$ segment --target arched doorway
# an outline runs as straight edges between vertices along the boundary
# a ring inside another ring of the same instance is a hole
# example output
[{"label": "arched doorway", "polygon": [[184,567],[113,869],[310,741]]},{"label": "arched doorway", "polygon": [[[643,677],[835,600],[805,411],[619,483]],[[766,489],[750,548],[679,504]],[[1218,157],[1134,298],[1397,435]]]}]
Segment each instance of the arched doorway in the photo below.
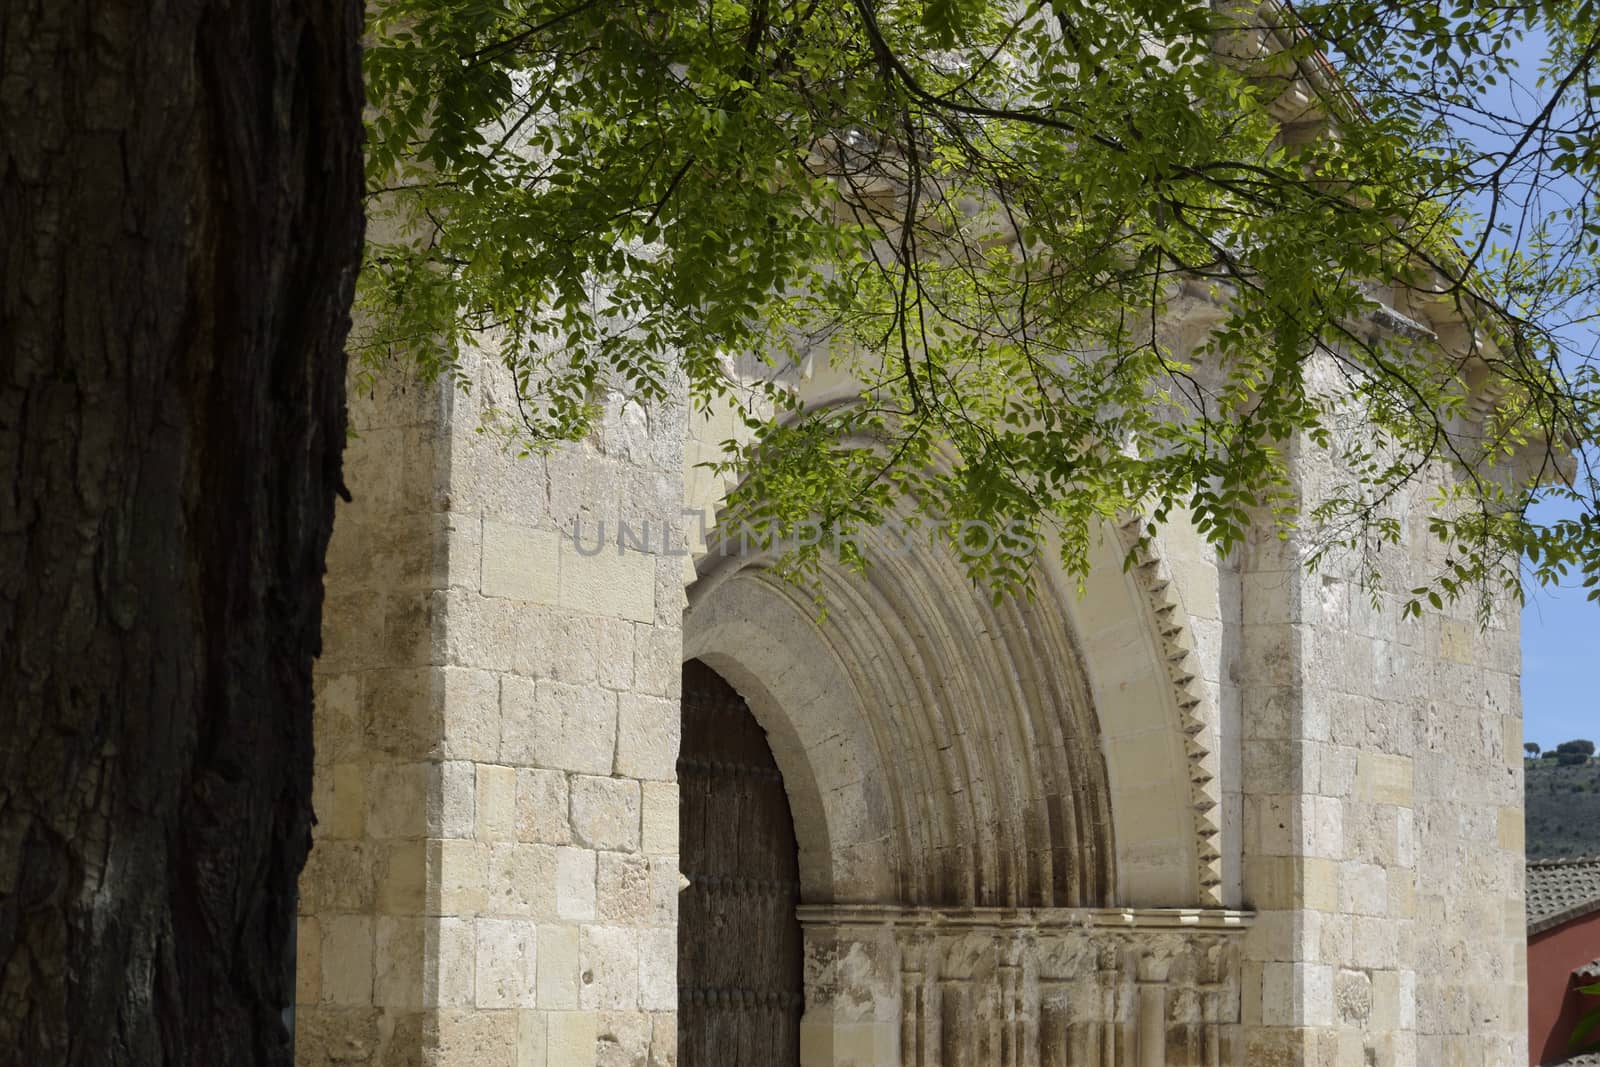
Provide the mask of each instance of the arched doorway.
[{"label": "arched doorway", "polygon": [[679,895],[678,956],[679,1000],[678,1067],[796,1067],[799,1062],[799,1024],[802,1006],[802,939],[795,909],[799,899],[798,851],[792,817],[783,781],[765,734],[738,693],[708,666],[696,660],[684,664],[682,680],[682,735],[679,762],[681,868],[689,884]]}]

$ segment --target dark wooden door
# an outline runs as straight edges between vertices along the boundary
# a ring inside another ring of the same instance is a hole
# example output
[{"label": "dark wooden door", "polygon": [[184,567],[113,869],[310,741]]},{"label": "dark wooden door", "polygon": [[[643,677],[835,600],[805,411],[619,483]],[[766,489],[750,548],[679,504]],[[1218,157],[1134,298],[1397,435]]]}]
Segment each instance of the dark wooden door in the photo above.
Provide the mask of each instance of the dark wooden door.
[{"label": "dark wooden door", "polygon": [[781,777],[763,731],[738,693],[706,665],[694,660],[683,667],[681,752],[679,758],[681,865],[689,885],[680,895],[678,955],[679,1009],[679,1067],[797,1067],[799,1060],[798,1026],[802,1005],[802,943],[795,908],[798,902],[798,857],[792,817]]}]

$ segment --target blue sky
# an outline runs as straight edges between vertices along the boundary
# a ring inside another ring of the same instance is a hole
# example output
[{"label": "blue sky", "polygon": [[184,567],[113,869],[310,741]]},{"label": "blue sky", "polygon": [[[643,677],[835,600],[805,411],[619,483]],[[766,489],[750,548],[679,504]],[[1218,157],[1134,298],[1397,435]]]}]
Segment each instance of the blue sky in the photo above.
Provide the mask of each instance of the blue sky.
[{"label": "blue sky", "polygon": [[[1600,741],[1600,604],[1586,600],[1578,577],[1572,577],[1561,587],[1531,588],[1522,618],[1524,738],[1547,748],[1576,737]],[[1572,505],[1543,504],[1534,513],[1545,522],[1572,513]]]},{"label": "blue sky", "polygon": [[[1549,748],[1567,739],[1584,738],[1600,741],[1600,604],[1586,600],[1580,576],[1570,576],[1562,586],[1529,587],[1522,617],[1522,689],[1525,739]],[[1532,84],[1548,45],[1542,33],[1531,34],[1510,55],[1519,68],[1518,77],[1502,81],[1485,102],[1488,107],[1515,115],[1533,115],[1543,103],[1543,93]],[[1576,515],[1576,506],[1566,502],[1546,502],[1535,506],[1529,518],[1547,522]],[[1594,353],[1599,346],[1592,327],[1579,327],[1568,335],[1573,351]],[[1509,147],[1509,141],[1480,126],[1471,135],[1480,148]],[[1562,182],[1548,182],[1535,195],[1561,199]]]}]

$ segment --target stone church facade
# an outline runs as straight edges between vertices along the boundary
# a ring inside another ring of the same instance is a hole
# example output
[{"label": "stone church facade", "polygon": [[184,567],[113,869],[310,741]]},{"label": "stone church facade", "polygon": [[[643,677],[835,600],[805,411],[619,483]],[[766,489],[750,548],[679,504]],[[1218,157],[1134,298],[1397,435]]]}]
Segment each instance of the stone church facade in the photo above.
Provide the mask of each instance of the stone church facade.
[{"label": "stone church facade", "polygon": [[[596,439],[543,457],[515,459],[477,429],[506,386],[487,363],[470,392],[389,379],[353,399],[346,482],[329,559],[324,649],[317,682],[316,841],[301,884],[295,1026],[299,1063],[547,1067],[798,1063],[810,1067],[1501,1066],[1526,1062],[1519,630],[1510,609],[1481,630],[1467,606],[1403,621],[1398,605],[1332,570],[1305,572],[1299,544],[1264,529],[1222,560],[1181,519],[1164,526],[1134,567],[1122,566],[1134,527],[1107,526],[1082,587],[1046,561],[1035,598],[991,604],[943,549],[870,546],[867,572],[824,569],[827,612],[772,573],[767,555],[707,550],[699,516],[714,516],[725,486],[700,465],[736,430],[733,417],[613,401]],[[1383,566],[1397,589],[1438,561],[1419,520]],[[793,951],[793,987],[742,987],[728,974]],[[1309,449],[1293,459],[1308,500],[1327,471]],[[839,383],[799,382],[820,402]],[[765,850],[789,819],[793,842]]]}]

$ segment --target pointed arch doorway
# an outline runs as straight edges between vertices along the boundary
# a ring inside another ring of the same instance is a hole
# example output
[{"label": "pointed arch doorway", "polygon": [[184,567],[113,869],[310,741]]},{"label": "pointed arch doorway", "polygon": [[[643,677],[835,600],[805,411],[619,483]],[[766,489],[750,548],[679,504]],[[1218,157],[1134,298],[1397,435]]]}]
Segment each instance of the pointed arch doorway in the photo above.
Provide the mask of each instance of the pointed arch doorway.
[{"label": "pointed arch doorway", "polygon": [[679,761],[681,866],[688,885],[679,895],[678,954],[679,1009],[678,1067],[799,1067],[799,1020],[803,1006],[801,929],[795,910],[799,900],[798,850],[788,796],[765,734],[741,696],[706,664],[693,659],[684,665],[682,680],[682,735]]}]

